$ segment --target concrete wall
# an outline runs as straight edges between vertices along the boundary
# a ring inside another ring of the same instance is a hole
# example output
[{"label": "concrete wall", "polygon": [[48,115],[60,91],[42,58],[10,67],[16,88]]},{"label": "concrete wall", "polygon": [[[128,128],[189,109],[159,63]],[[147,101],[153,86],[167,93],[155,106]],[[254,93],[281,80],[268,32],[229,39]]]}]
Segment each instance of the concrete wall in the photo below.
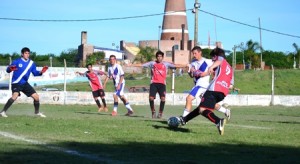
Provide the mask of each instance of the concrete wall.
[{"label": "concrete wall", "polygon": [[[77,92],[49,91],[39,91],[40,99],[41,104],[75,104],[86,105],[95,104],[91,92]],[[224,103],[227,103],[232,106],[269,106],[271,102],[271,95],[229,95],[225,98]],[[274,105],[293,106],[300,106],[300,96],[295,96],[276,95],[274,98]],[[148,93],[126,93],[126,96],[132,105],[149,105],[148,97]],[[180,105],[185,106],[185,99],[188,93],[174,93],[176,94],[167,93],[166,100],[166,105]],[[11,92],[7,90],[0,90],[0,104],[5,104],[11,96]],[[28,98],[22,93],[21,96],[15,103],[33,103],[32,98]],[[108,104],[113,104],[113,97],[111,92],[106,92],[106,100]],[[198,105],[200,101],[199,97],[198,99],[194,100],[193,103],[194,106]],[[155,104],[159,106],[159,97],[156,97]]]}]

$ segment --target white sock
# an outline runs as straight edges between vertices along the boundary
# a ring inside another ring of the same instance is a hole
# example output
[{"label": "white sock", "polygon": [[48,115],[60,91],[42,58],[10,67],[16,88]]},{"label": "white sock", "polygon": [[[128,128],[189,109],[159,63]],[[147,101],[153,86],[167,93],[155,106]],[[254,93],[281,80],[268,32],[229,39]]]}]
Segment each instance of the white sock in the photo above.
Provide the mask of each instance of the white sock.
[{"label": "white sock", "polygon": [[227,109],[221,106],[218,110],[220,112],[221,112],[225,114],[227,110]]},{"label": "white sock", "polygon": [[185,108],[182,116],[184,117],[187,116],[190,112],[186,109]]},{"label": "white sock", "polygon": [[125,106],[129,111],[133,111],[133,110],[128,102]]}]

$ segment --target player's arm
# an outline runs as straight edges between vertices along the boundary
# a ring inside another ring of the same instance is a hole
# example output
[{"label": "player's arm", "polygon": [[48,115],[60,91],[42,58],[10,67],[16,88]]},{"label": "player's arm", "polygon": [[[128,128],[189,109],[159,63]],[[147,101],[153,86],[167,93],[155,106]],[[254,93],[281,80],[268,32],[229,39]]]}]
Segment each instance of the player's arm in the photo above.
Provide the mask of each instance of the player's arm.
[{"label": "player's arm", "polygon": [[216,61],[212,64],[213,65],[208,68],[208,73],[210,74],[214,72],[214,68],[218,67],[220,64],[221,66],[222,60],[218,60]]},{"label": "player's arm", "polygon": [[81,75],[79,76],[83,76],[85,74],[78,71],[77,71],[74,73]]}]

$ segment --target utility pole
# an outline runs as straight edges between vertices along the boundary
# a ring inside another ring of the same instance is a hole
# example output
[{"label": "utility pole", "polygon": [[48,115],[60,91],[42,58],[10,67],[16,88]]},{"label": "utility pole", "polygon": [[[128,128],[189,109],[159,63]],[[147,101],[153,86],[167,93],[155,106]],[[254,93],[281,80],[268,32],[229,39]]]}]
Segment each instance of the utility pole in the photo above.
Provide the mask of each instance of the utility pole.
[{"label": "utility pole", "polygon": [[262,42],[261,29],[260,16],[259,19],[259,25],[260,39],[260,51],[261,55],[260,56],[260,60],[261,70],[263,70],[262,65]]},{"label": "utility pole", "polygon": [[194,24],[195,22],[194,27],[194,46],[197,46],[198,44],[198,8],[200,8],[200,3],[198,3],[198,0],[195,0],[193,12],[195,15],[195,17]]}]

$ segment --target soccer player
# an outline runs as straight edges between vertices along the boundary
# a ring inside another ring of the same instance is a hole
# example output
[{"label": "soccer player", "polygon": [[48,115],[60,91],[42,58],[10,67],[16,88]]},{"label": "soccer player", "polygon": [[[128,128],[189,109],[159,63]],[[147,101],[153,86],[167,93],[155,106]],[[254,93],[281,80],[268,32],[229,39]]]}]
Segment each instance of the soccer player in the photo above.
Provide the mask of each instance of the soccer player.
[{"label": "soccer player", "polygon": [[[106,103],[105,96],[105,92],[103,88],[100,76],[104,75],[107,77],[106,73],[102,71],[98,70],[93,70],[92,64],[87,64],[86,68],[89,70],[84,73],[79,72],[75,72],[77,73],[82,76],[82,75],[87,77],[89,81],[90,86],[92,90],[93,97],[98,107],[98,112],[104,111],[107,112],[108,110]],[[99,100],[99,96],[100,97],[103,104],[103,109]]]},{"label": "soccer player", "polygon": [[[197,97],[202,97],[202,96],[207,89],[208,85],[209,85],[210,75],[208,71],[208,69],[213,63],[211,59],[206,59],[206,58],[202,56],[202,51],[201,47],[197,46],[195,46],[192,50],[192,52],[194,59],[190,65],[189,66],[189,70],[188,72],[191,78],[193,78],[195,85],[191,90],[189,94],[186,98],[186,103],[185,108],[182,115],[183,117],[187,115],[191,112],[192,108],[192,101]],[[226,108],[225,107],[218,104],[216,104],[216,109],[221,112],[224,113],[227,118],[230,119],[230,109]]]},{"label": "soccer player", "polygon": [[[167,62],[163,61],[164,56],[164,52],[159,51],[157,52],[156,53],[156,61],[151,61],[143,64],[142,67],[150,68],[151,70],[151,81],[149,95],[149,99],[150,107],[152,114],[152,118],[162,118],[163,113],[165,104],[166,88],[166,80],[168,68],[176,69],[174,68],[176,68],[174,64]],[[157,116],[156,115],[156,111],[154,105],[154,100],[156,96],[156,93],[158,93],[160,97],[160,103],[159,112]]]},{"label": "soccer player", "polygon": [[224,128],[226,123],[226,119],[222,119],[216,116],[213,112],[214,109],[216,104],[221,101],[225,98],[229,91],[230,86],[232,82],[233,74],[231,66],[230,66],[226,60],[224,50],[223,50],[219,48],[215,48],[210,54],[211,57],[214,62],[213,65],[208,68],[208,72],[210,73],[214,73],[215,75],[213,79],[210,83],[207,90],[202,97],[200,105],[185,117],[178,117],[182,125],[183,125],[187,124],[185,123],[191,120],[200,114],[207,118],[208,119],[216,125],[221,136],[222,135],[224,134]]},{"label": "soccer player", "polygon": [[120,98],[127,109],[129,111],[124,115],[128,116],[132,116],[134,112],[130,105],[128,101],[125,97],[124,95],[125,81],[124,76],[124,72],[122,68],[118,63],[117,65],[116,56],[114,55],[110,55],[109,59],[110,65],[108,68],[108,75],[105,80],[104,85],[104,89],[106,86],[106,84],[109,79],[112,79],[114,83],[115,88],[115,92],[113,95],[114,101],[114,105],[113,110],[111,114],[112,116],[116,116],[117,115],[118,101],[118,97]]},{"label": "soccer player", "polygon": [[30,56],[30,49],[26,47],[23,47],[21,51],[21,58],[19,58],[15,60],[7,67],[6,72],[8,73],[13,72],[11,85],[12,91],[12,96],[7,102],[0,113],[1,118],[2,117],[7,117],[6,113],[9,108],[20,95],[20,92],[22,92],[28,97],[32,97],[34,101],[33,101],[35,112],[34,112],[36,116],[41,117],[46,117],[43,113],[39,112],[40,103],[39,100],[39,96],[36,92],[34,88],[28,83],[28,79],[29,79],[31,73],[35,76],[40,76],[45,72],[47,71],[48,67],[44,66],[41,71],[36,70],[36,64],[29,58]]}]

